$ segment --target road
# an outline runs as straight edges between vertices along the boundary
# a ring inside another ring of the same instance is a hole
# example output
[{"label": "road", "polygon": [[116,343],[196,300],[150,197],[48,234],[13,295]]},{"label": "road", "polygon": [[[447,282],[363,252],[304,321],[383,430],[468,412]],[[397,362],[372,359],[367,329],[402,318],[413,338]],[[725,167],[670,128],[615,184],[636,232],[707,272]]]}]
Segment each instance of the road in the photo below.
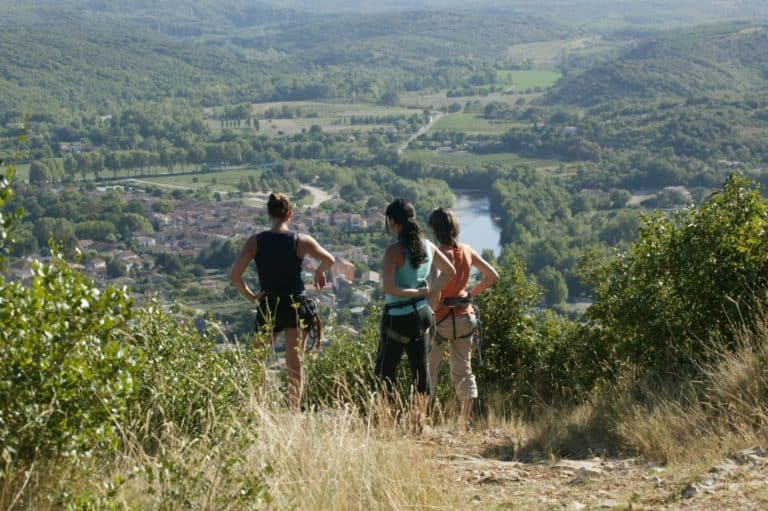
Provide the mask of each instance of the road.
[{"label": "road", "polygon": [[415,133],[409,137],[407,141],[402,144],[398,149],[398,155],[402,154],[408,147],[412,142],[425,133],[438,121],[446,114],[443,113],[439,113],[431,116],[429,122],[423,126]]}]

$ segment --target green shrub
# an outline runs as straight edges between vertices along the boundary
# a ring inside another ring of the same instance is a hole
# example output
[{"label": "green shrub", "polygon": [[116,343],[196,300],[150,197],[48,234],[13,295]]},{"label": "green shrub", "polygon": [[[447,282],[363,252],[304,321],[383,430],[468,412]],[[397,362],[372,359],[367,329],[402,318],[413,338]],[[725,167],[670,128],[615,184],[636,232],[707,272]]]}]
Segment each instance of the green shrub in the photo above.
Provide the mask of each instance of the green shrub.
[{"label": "green shrub", "polygon": [[[475,364],[481,399],[496,392],[503,394],[506,402],[522,411],[530,411],[532,406],[573,395],[577,390],[590,386],[595,377],[589,361],[589,350],[585,350],[582,343],[574,341],[576,329],[572,323],[551,313],[537,312],[534,307],[539,301],[541,291],[537,285],[525,275],[521,262],[514,259],[499,271],[500,277],[496,284],[477,298],[482,324],[482,365]],[[587,358],[590,367],[582,369],[582,358]]]},{"label": "green shrub", "polygon": [[[13,191],[10,187],[10,183],[13,178],[15,171],[14,167],[8,165],[4,174],[0,174],[0,270],[4,269],[4,265],[5,259],[3,255],[10,250],[10,243],[11,228],[17,217],[21,215],[21,210],[9,215],[4,214],[2,210],[5,203],[11,200],[14,196]],[[2,283],[2,275],[0,275],[0,283]],[[4,163],[0,159],[0,166]]]},{"label": "green shrub", "polygon": [[722,191],[714,193],[697,208],[679,212],[668,218],[658,213],[643,218],[638,239],[626,254],[621,254],[607,262],[598,262],[592,266],[588,276],[595,293],[594,302],[587,312],[591,327],[615,346],[617,360],[632,362],[641,368],[662,372],[687,372],[708,353],[718,352],[707,348],[728,345],[733,341],[734,324],[751,324],[760,308],[753,305],[765,299],[768,286],[768,205],[753,181],[733,175],[728,178]]},{"label": "green shrub", "polygon": [[380,310],[375,309],[370,311],[360,333],[336,331],[330,337],[330,343],[322,352],[306,358],[306,396],[309,403],[319,406],[350,402],[364,408],[373,390],[377,388],[378,383],[374,375],[374,364],[378,343]]},{"label": "green shrub", "polygon": [[56,254],[49,265],[34,264],[32,281],[27,288],[19,282],[0,282],[0,433],[3,463],[9,468],[37,457],[76,453],[90,450],[97,446],[114,446],[117,440],[114,425],[124,412],[136,388],[136,374],[142,362],[142,353],[132,345],[128,329],[132,315],[130,298],[125,290],[109,287],[100,291],[85,277],[73,270]]},{"label": "green shrub", "polygon": [[136,314],[136,319],[131,328],[132,341],[143,354],[143,361],[137,375],[137,392],[131,404],[131,421],[147,447],[151,447],[170,424],[179,432],[193,436],[201,434],[216,417],[225,415],[238,408],[244,398],[244,392],[252,387],[252,381],[258,381],[259,365],[254,363],[235,345],[216,343],[218,331],[209,331],[199,334],[189,317],[165,312],[158,301],[150,300]]},{"label": "green shrub", "polygon": [[[320,353],[307,358],[306,363],[306,392],[307,400],[310,404],[322,406],[333,406],[342,403],[352,403],[365,412],[372,403],[371,398],[374,394],[382,391],[382,383],[374,374],[375,360],[379,344],[381,309],[378,305],[368,309],[360,332],[336,332],[330,336],[330,344]],[[395,389],[401,399],[411,394],[413,379],[408,363],[404,359],[398,366]]]}]

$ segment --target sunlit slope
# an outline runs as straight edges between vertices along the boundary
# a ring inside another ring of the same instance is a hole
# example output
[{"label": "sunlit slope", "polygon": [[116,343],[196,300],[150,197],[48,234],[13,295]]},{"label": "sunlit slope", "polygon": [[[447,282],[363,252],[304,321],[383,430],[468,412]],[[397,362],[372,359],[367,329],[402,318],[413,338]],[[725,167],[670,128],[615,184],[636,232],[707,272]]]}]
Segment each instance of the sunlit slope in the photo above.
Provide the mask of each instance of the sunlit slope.
[{"label": "sunlit slope", "polygon": [[768,29],[761,27],[719,27],[687,31],[643,42],[619,58],[562,81],[559,87],[550,97],[551,101],[587,106],[614,100],[672,97],[685,98],[698,95],[738,93],[767,90],[768,80]]}]

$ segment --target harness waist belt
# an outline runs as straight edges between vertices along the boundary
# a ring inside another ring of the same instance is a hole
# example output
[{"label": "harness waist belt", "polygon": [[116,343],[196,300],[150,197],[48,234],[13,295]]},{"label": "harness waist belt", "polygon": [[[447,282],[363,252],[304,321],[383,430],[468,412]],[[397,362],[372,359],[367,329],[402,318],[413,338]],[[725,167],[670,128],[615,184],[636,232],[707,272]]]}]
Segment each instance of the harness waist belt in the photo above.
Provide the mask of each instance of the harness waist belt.
[{"label": "harness waist belt", "polygon": [[442,304],[447,306],[452,307],[460,305],[466,305],[471,303],[471,299],[468,297],[450,297],[444,298],[441,302]]},{"label": "harness waist belt", "polygon": [[305,291],[304,290],[298,291],[294,293],[288,292],[289,293],[281,292],[266,292],[265,296],[269,298],[291,299],[295,299],[304,298],[307,296]]},{"label": "harness waist belt", "polygon": [[400,308],[408,306],[412,306],[416,309],[418,303],[422,302],[426,303],[426,299],[423,297],[417,297],[419,298],[414,298],[402,301],[395,302],[393,303],[385,304],[384,307],[385,312],[390,311],[388,310]]}]

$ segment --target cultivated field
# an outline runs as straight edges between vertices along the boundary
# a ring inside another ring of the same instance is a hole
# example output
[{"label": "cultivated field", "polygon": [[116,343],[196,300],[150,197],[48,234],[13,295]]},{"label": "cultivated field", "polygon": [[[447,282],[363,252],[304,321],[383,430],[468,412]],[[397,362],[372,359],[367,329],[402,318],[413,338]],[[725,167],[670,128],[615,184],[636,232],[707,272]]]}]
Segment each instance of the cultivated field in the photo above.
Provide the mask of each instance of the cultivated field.
[{"label": "cultivated field", "polygon": [[422,150],[406,151],[403,156],[406,160],[420,162],[428,165],[450,167],[481,166],[488,164],[495,164],[503,166],[511,166],[519,164],[524,164],[532,166],[536,168],[545,169],[556,168],[561,165],[561,162],[554,160],[532,159],[522,158],[516,154],[510,153],[477,154],[460,151],[448,153],[437,153],[433,151]]},{"label": "cultivated field", "polygon": [[[324,132],[354,131],[363,132],[392,125],[385,123],[359,124],[351,125],[351,117],[388,117],[393,116],[405,118],[421,113],[418,109],[402,107],[390,107],[364,103],[355,103],[324,101],[283,101],[252,104],[252,110],[259,122],[259,132],[269,135],[290,135],[307,131],[314,125],[319,125]],[[243,124],[239,127],[231,128],[223,127],[220,120],[211,118],[207,123],[212,130],[230,129],[234,131],[255,131]],[[292,118],[268,118],[268,112],[271,110],[279,115],[285,106],[292,114]],[[215,115],[214,111],[209,110],[207,115]]]},{"label": "cultivated field", "polygon": [[608,48],[600,37],[596,37],[556,40],[521,44],[513,46],[507,49],[505,56],[522,61],[531,59],[538,70],[550,70],[557,62],[561,57],[568,53],[579,52],[592,52]]},{"label": "cultivated field", "polygon": [[510,121],[505,121],[489,120],[484,118],[479,114],[473,114],[457,113],[443,116],[439,121],[434,124],[430,131],[455,131],[470,134],[483,134],[496,135],[505,132],[518,124]]}]

